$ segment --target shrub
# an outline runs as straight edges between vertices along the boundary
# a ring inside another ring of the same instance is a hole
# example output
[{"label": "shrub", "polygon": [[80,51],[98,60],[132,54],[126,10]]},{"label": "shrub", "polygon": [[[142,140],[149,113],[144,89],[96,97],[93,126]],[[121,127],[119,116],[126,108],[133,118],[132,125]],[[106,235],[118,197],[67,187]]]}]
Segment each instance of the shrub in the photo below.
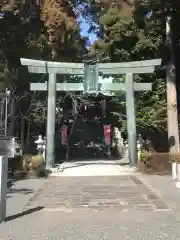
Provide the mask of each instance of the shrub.
[{"label": "shrub", "polygon": [[147,166],[149,159],[150,161],[150,156],[152,155],[151,152],[148,151],[144,149],[142,150],[140,150],[140,160],[139,158],[140,163],[144,163],[145,165],[146,166]]},{"label": "shrub", "polygon": [[45,166],[44,159],[42,154],[37,154],[39,155],[33,155],[35,156],[29,155],[24,156],[23,163],[23,168],[26,173],[32,172],[34,173],[36,177],[47,177],[48,173],[45,168]]},{"label": "shrub", "polygon": [[180,163],[180,152],[176,152],[178,153],[170,153],[169,156],[169,161],[171,162],[175,162]]},{"label": "shrub", "polygon": [[153,152],[147,156],[147,153],[143,155],[145,160],[144,161],[146,167],[146,171],[148,169],[151,173],[166,174],[172,173],[171,172],[171,164],[169,160],[170,158],[174,158],[174,156],[168,153],[162,152]]},{"label": "shrub", "polygon": [[30,170],[30,166],[29,166],[31,161],[32,155],[30,154],[23,154],[22,159],[22,168],[25,173],[28,173]]}]

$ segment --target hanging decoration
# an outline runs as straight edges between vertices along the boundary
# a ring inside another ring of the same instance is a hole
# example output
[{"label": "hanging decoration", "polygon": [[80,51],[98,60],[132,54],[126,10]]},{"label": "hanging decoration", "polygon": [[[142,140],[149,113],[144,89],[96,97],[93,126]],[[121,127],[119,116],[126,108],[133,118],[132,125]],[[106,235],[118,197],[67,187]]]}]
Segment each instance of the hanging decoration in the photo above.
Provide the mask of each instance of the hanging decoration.
[{"label": "hanging decoration", "polygon": [[109,124],[107,124],[103,126],[104,128],[104,137],[105,143],[106,145],[110,145],[111,135],[111,124],[107,125]]},{"label": "hanging decoration", "polygon": [[61,143],[63,146],[67,145],[67,131],[68,127],[65,125],[64,124],[61,128]]}]

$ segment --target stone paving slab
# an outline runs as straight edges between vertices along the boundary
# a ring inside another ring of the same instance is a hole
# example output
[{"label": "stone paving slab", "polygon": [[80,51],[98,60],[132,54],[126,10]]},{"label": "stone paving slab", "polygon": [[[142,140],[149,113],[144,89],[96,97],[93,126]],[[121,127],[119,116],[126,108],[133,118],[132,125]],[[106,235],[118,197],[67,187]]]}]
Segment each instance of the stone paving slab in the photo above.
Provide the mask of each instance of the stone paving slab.
[{"label": "stone paving slab", "polygon": [[54,209],[52,208],[61,209],[87,209],[94,210],[103,211],[108,208],[115,208],[119,211],[129,211],[130,209],[134,209],[139,211],[143,210],[144,211],[148,210],[155,211],[171,211],[171,209],[166,205],[162,199],[153,192],[146,186],[135,176],[107,176],[105,177],[78,177],[70,178],[66,177],[62,178],[56,177],[52,177],[48,180],[40,191],[30,200],[26,206],[26,208],[38,207],[43,207],[47,209]]}]

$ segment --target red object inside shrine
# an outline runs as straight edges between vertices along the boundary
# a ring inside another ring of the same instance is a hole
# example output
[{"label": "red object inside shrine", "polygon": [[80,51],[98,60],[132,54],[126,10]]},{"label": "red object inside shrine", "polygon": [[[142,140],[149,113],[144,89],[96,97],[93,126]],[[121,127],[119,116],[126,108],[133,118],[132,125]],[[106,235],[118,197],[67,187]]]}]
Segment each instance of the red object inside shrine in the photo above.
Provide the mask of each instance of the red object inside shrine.
[{"label": "red object inside shrine", "polygon": [[110,145],[111,133],[111,125],[110,124],[108,125],[104,125],[104,137],[106,145]]}]

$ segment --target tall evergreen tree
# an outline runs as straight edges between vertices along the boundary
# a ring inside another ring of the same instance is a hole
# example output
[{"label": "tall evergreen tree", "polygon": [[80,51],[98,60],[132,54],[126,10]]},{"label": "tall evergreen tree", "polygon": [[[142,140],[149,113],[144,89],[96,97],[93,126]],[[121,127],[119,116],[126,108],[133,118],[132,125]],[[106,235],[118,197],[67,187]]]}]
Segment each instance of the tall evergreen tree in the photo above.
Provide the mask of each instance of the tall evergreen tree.
[{"label": "tall evergreen tree", "polygon": [[[100,38],[93,43],[90,54],[94,55],[98,54],[110,57],[112,62],[133,61],[147,60],[161,57],[164,53],[165,45],[165,23],[163,13],[163,6],[161,2],[152,0],[148,1],[143,0],[135,1],[99,1],[100,9],[101,9],[99,21],[99,31],[101,31]],[[166,89],[165,84],[165,74],[162,69],[158,69],[154,74],[142,75],[137,75],[134,77],[135,81],[142,82],[153,82],[153,88],[152,92],[140,92],[136,93],[136,103],[137,123],[140,129],[146,130],[151,127],[151,129],[166,130],[166,97],[165,93]]]},{"label": "tall evergreen tree", "polygon": [[[37,82],[41,80],[45,81],[46,76],[40,76],[28,74],[27,69],[23,68],[20,63],[20,58],[22,57],[36,59],[63,61],[81,61],[83,55],[86,51],[86,39],[82,38],[80,34],[80,30],[76,16],[73,11],[72,6],[68,2],[51,0],[41,1],[8,1],[5,3],[0,4],[0,80],[3,86],[0,90],[2,91],[5,87],[10,86],[13,93],[15,93],[16,103],[16,108],[17,126],[21,120],[25,120],[25,124],[22,123],[21,127],[17,129],[24,128],[30,115],[32,103],[36,102],[36,94],[29,91],[29,85],[31,81]],[[35,118],[38,119],[39,109]],[[42,98],[43,105],[45,103]]]}]

